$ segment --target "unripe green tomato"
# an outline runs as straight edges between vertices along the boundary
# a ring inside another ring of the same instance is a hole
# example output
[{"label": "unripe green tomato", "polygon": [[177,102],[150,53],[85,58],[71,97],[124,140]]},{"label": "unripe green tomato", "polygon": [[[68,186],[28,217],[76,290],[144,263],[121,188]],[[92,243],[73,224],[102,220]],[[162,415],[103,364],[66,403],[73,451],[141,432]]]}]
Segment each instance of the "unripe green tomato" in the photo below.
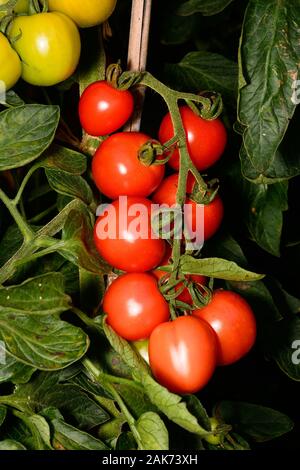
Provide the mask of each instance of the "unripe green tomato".
[{"label": "unripe green tomato", "polygon": [[59,12],[41,13],[29,16],[20,16],[15,18],[10,25],[8,30],[8,34],[12,42],[23,63],[22,78],[27,82],[33,85],[42,86],[51,86],[59,83],[69,78],[75,71],[79,61],[81,49],[81,44],[79,32],[75,23],[67,16]]},{"label": "unripe green tomato", "polygon": [[109,18],[113,12],[115,8],[117,0],[49,0],[49,11],[59,11],[69,16],[81,28],[85,28],[99,25]]},{"label": "unripe green tomato", "polygon": [[22,67],[21,62],[18,55],[11,46],[8,40],[4,35],[5,34],[0,33],[0,81],[4,82],[5,86],[5,90],[2,89],[1,91],[6,91],[13,87],[19,79],[21,75],[22,71]]},{"label": "unripe green tomato", "polygon": [[[217,435],[213,435],[213,434],[204,438],[209,444],[216,445],[220,444],[221,438],[219,434]],[[209,418],[211,426],[211,431],[215,431],[219,424],[218,420],[214,417],[210,417],[212,418]]]},{"label": "unripe green tomato", "polygon": [[148,353],[149,340],[147,339],[143,340],[141,340],[132,342],[133,345],[138,352],[145,361],[149,364],[149,351]]}]

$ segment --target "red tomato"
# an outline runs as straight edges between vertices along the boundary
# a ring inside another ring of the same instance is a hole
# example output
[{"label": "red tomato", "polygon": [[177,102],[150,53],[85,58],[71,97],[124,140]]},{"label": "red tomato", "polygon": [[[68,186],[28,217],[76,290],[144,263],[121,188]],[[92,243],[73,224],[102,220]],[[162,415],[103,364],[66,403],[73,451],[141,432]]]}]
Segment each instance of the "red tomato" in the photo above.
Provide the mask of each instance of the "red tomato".
[{"label": "red tomato", "polygon": [[106,81],[96,81],[88,86],[84,91],[79,102],[79,116],[82,127],[87,133],[93,136],[103,136],[111,133],[122,127],[132,115],[134,107],[134,102],[132,94],[127,90],[120,90],[115,88]]},{"label": "red tomato", "polygon": [[210,303],[202,308],[193,311],[193,315],[209,323],[214,330],[216,334],[218,342],[218,355],[217,359],[218,365],[226,365],[234,363],[247,354],[254,344],[256,337],[256,321],[252,310],[248,303],[239,295],[231,291],[217,290],[214,293]]},{"label": "red tomato", "polygon": [[177,393],[195,393],[204,387],[210,379],[215,369],[216,363],[216,337],[211,327],[205,322],[190,316],[183,316],[171,322],[163,323],[156,327],[150,336],[149,345],[149,352],[150,364],[153,374],[159,382],[171,391]]},{"label": "red tomato", "polygon": [[[196,114],[187,106],[182,106],[180,109],[183,125],[187,136],[187,141],[189,154],[197,169],[201,171],[207,169],[217,162],[223,153],[227,142],[227,135],[225,127],[220,119],[216,119],[211,121],[205,120]],[[161,143],[165,143],[174,136],[174,130],[169,112],[162,120],[159,131],[159,139]],[[179,153],[177,148],[168,162],[171,167],[177,170],[179,169]]]},{"label": "red tomato", "polygon": [[[204,239],[207,240],[215,234],[219,228],[223,219],[224,213],[224,209],[223,202],[218,194],[212,202],[204,206]],[[170,207],[176,203],[176,195],[178,184],[178,174],[173,174],[163,180],[161,184],[152,196],[153,201],[158,204],[166,204]],[[191,217],[187,217],[187,229],[195,232],[197,227],[196,225],[197,203],[188,198],[186,200],[186,204],[191,206]],[[188,189],[191,188],[191,182],[188,180]]]},{"label": "red tomato", "polygon": [[112,135],[105,141],[100,146],[96,152],[92,164],[92,172],[94,181],[100,191],[109,198],[114,199],[121,195],[136,196],[142,196],[146,197],[152,193],[159,185],[163,178],[165,170],[164,165],[153,165],[147,166],[140,162],[138,158],[138,150],[151,138],[144,134],[136,132],[124,132]]},{"label": "red tomato", "polygon": [[159,291],[156,280],[151,275],[144,273],[132,273],[120,276],[109,286],[104,296],[103,305],[103,309],[107,316],[108,324],[122,337],[130,341],[135,341],[148,338],[155,327],[161,323],[167,321],[169,317],[169,307],[167,302]]},{"label": "red tomato", "polygon": [[94,239],[97,250],[103,258],[115,268],[129,272],[142,272],[151,270],[158,266],[164,255],[165,251],[165,241],[161,239],[156,238],[151,228],[151,203],[148,199],[139,197],[122,197],[107,206],[97,220],[94,229]]},{"label": "red tomato", "polygon": [[[179,295],[176,299],[185,303],[192,305],[193,301],[190,293],[187,287]],[[208,279],[204,276],[198,275],[188,275],[184,277],[188,280],[190,280],[199,285],[205,285]],[[167,244],[165,255],[161,262],[161,266],[168,265],[170,260],[171,252],[171,248],[169,244]],[[155,277],[159,280],[168,273],[166,271],[158,270],[157,269],[152,271]],[[175,288],[178,292],[182,287],[182,283],[179,283]]]}]

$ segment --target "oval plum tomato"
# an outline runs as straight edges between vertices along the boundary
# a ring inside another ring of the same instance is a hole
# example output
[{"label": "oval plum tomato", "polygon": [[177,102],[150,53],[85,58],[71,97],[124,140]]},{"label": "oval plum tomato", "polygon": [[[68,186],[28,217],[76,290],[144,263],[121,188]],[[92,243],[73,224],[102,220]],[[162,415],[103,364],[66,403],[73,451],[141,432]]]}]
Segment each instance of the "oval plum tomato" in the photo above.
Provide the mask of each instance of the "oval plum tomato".
[{"label": "oval plum tomato", "polygon": [[[176,300],[192,305],[193,301],[190,293],[187,287],[176,297]],[[197,275],[187,275],[185,276],[188,281],[192,281],[199,286],[207,284],[207,279],[205,276]],[[165,255],[163,259],[160,264],[162,266],[168,265],[170,260],[171,254],[171,248],[169,244],[166,244],[166,250]],[[159,270],[152,270],[152,274],[159,280],[167,274],[167,271]],[[177,291],[182,289],[182,283],[179,283],[174,290],[178,290]]]},{"label": "oval plum tomato", "polygon": [[106,81],[96,81],[88,86],[84,91],[79,102],[79,116],[82,127],[87,133],[93,136],[103,136],[114,132],[123,126],[133,113],[134,105],[133,95],[127,90],[120,90],[115,88]]},{"label": "oval plum tomato", "polygon": [[144,165],[138,158],[138,153],[141,146],[151,139],[147,135],[137,132],[124,132],[112,135],[100,145],[94,156],[92,163],[92,172],[94,181],[100,192],[112,199],[115,199],[121,195],[146,197],[152,193],[159,185],[163,178],[165,169],[163,165]]},{"label": "oval plum tomato", "polygon": [[204,387],[210,379],[215,369],[216,363],[216,338],[213,330],[208,323],[199,320],[194,317],[188,316],[184,316],[170,322],[162,323],[154,329],[150,337],[149,344],[149,356],[151,369],[158,382],[167,388],[172,392],[179,393],[195,393]]},{"label": "oval plum tomato", "polygon": [[226,365],[231,364],[237,361],[247,354],[254,344],[256,337],[256,321],[252,309],[243,297],[233,292],[224,290],[218,290],[213,293],[211,302],[202,308],[193,311],[193,316],[204,320],[211,325],[215,332],[217,337],[218,351],[218,355],[217,359],[218,365]]},{"label": "oval plum tomato", "polygon": [[67,15],[81,28],[85,28],[95,26],[101,24],[109,18],[113,12],[117,2],[117,0],[48,0],[50,11],[59,11]]},{"label": "oval plum tomato", "polygon": [[[224,209],[223,202],[218,194],[211,203],[204,205],[204,240],[207,240],[215,234],[219,228],[222,222],[224,214]],[[178,186],[178,174],[173,174],[163,180],[161,184],[152,196],[153,201],[158,204],[166,204],[171,207],[176,203],[176,194]],[[186,229],[194,233],[197,229],[197,203],[187,197],[186,202],[187,205],[191,206],[191,211],[187,213],[186,222],[187,226]],[[188,182],[188,191],[192,191],[193,185],[191,179]]]},{"label": "oval plum tomato", "polygon": [[4,82],[7,91],[14,86],[21,76],[22,68],[21,62],[17,54],[11,46],[8,40],[4,35],[5,34],[0,33],[0,81]]},{"label": "oval plum tomato", "polygon": [[[181,106],[180,110],[182,121],[187,137],[188,150],[191,158],[197,169],[201,171],[207,169],[217,162],[223,153],[227,142],[227,135],[226,130],[221,120],[217,119],[209,121],[198,116],[187,106]],[[159,131],[159,141],[164,144],[174,136],[174,132],[170,114],[168,113],[162,120]],[[179,170],[179,152],[176,148],[168,163],[175,170]]]},{"label": "oval plum tomato", "polygon": [[97,219],[94,230],[94,239],[97,250],[104,259],[115,268],[129,272],[143,272],[151,270],[158,266],[164,255],[165,251],[165,241],[156,237],[151,228],[151,203],[148,199],[139,197],[121,197],[106,207]]},{"label": "oval plum tomato", "polygon": [[22,78],[27,82],[33,85],[44,86],[50,86],[62,82],[71,76],[75,70],[79,61],[81,49],[81,44],[79,32],[74,22],[67,16],[61,13],[55,12],[53,13],[41,13],[28,16],[19,16],[14,19],[10,25],[8,31],[9,37],[13,43],[13,46],[19,55],[22,61]]},{"label": "oval plum tomato", "polygon": [[169,307],[167,302],[159,291],[156,280],[151,275],[144,273],[130,273],[118,277],[108,288],[104,296],[103,305],[103,309],[107,316],[107,322],[120,336],[130,341],[135,341],[148,338],[155,327],[161,323],[167,321],[169,317]]}]

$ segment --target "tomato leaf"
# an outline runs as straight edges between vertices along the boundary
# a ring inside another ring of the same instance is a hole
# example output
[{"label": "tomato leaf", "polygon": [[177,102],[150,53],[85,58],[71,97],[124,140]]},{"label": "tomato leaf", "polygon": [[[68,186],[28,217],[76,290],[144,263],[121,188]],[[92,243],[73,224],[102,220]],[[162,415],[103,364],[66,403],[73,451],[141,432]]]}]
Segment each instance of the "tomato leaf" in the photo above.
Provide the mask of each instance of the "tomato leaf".
[{"label": "tomato leaf", "polygon": [[169,438],[167,429],[164,423],[160,417],[157,413],[150,412],[146,412],[139,418],[136,424],[137,429],[139,433],[141,440],[144,449],[149,450],[169,450]]},{"label": "tomato leaf", "polygon": [[60,116],[60,111],[59,107],[33,104],[11,108],[0,113],[0,171],[7,169],[17,168],[25,165],[31,162],[40,156],[49,146],[53,140]]},{"label": "tomato leaf", "polygon": [[9,451],[22,450],[26,450],[26,447],[22,444],[21,443],[11,439],[6,439],[2,441],[0,441],[0,451]]},{"label": "tomato leaf", "polygon": [[20,285],[0,288],[0,320],[2,314],[8,314],[47,315],[58,314],[69,309],[70,303],[70,298],[64,294],[64,277],[59,273],[49,273],[26,281]]},{"label": "tomato leaf", "polygon": [[192,15],[195,13],[201,13],[205,16],[211,16],[221,12],[234,0],[188,0],[179,7],[177,11],[177,15],[188,16]]},{"label": "tomato leaf", "polygon": [[175,89],[186,90],[190,90],[197,93],[200,91],[209,90],[217,92],[223,95],[224,99],[235,103],[237,92],[238,67],[236,63],[218,54],[203,51],[199,52],[189,52],[178,64],[166,64],[166,73],[168,80]]},{"label": "tomato leaf", "polygon": [[185,397],[185,401],[187,405],[188,410],[196,417],[200,425],[205,429],[209,431],[211,430],[211,427],[209,417],[205,409],[199,399],[194,395],[188,395]]},{"label": "tomato leaf", "polygon": [[51,423],[54,430],[54,439],[56,442],[56,448],[58,443],[61,448],[67,450],[107,450],[108,448],[101,440],[97,439],[89,434],[85,432],[81,431],[59,419],[54,419]]},{"label": "tomato leaf", "polygon": [[276,0],[272,2],[258,2],[254,0],[250,0],[246,11],[241,41],[239,60],[240,74],[238,113],[238,120],[244,126],[243,145],[240,156],[242,163],[242,169],[244,176],[256,182],[264,182],[269,175],[269,170],[295,110],[296,106],[292,100],[293,88],[299,69],[300,46],[299,41],[300,11],[297,4],[288,0]]},{"label": "tomato leaf", "polygon": [[80,153],[65,147],[60,146],[55,144],[56,145],[52,145],[43,157],[41,161],[41,166],[45,168],[60,170],[75,175],[79,175],[83,174],[86,170],[87,166],[87,159],[84,155]]},{"label": "tomato leaf", "polygon": [[131,387],[129,384],[118,384],[115,386],[118,392],[121,396],[132,413],[135,418],[138,418],[147,412],[158,412],[157,408],[153,405],[149,398],[146,394],[142,387],[140,391],[136,386],[136,383],[133,383]]},{"label": "tomato leaf", "polygon": [[6,382],[12,382],[18,384],[27,383],[30,379],[35,370],[36,369],[22,363],[18,361],[13,357],[9,355],[6,355],[5,360],[5,364],[0,364],[0,384]]},{"label": "tomato leaf", "polygon": [[21,106],[25,105],[25,102],[12,90],[8,90],[5,95],[5,98],[2,102],[1,95],[0,96],[0,103],[4,105],[5,106],[14,107]]},{"label": "tomato leaf", "polygon": [[93,202],[93,196],[92,191],[90,187],[86,181],[80,176],[76,175],[72,175],[69,173],[61,170],[51,169],[46,169],[46,174],[50,187],[55,191],[60,194],[80,199],[86,204],[89,205]]},{"label": "tomato leaf", "polygon": [[182,273],[187,274],[200,274],[206,276],[225,280],[246,281],[256,281],[262,279],[265,275],[256,273],[243,269],[233,262],[218,258],[196,259],[189,255],[183,255],[180,261],[180,265]]},{"label": "tomato leaf", "polygon": [[2,425],[5,420],[7,412],[7,408],[5,406],[1,405],[0,406],[0,426],[2,426]]},{"label": "tomato leaf", "polygon": [[292,430],[293,426],[293,423],[289,417],[282,413],[267,407],[241,402],[222,401],[222,402],[218,404],[215,410],[215,414],[223,419],[227,423],[231,424],[237,432],[250,437],[257,442],[265,442],[280,436]]}]

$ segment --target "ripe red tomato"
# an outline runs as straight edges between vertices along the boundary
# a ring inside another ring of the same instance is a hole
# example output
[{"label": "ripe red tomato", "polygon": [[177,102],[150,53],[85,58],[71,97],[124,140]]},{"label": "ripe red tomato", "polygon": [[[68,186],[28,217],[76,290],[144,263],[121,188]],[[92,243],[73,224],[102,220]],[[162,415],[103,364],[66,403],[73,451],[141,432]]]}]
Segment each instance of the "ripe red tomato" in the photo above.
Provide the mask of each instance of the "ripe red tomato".
[{"label": "ripe red tomato", "polygon": [[[175,298],[178,300],[191,305],[193,304],[192,297],[187,287]],[[204,276],[198,275],[188,275],[184,277],[189,281],[190,280],[199,285],[205,285],[208,279]],[[165,255],[160,265],[163,266],[169,264],[171,253],[171,248],[169,244],[167,244]],[[153,275],[159,280],[168,273],[162,270],[157,270],[157,269],[152,271]],[[182,288],[182,283],[180,283],[176,287],[176,292]]]},{"label": "ripe red tomato", "polygon": [[103,309],[107,316],[108,324],[122,337],[130,341],[135,341],[148,338],[155,327],[161,323],[167,321],[169,317],[169,307],[167,302],[159,291],[156,280],[151,275],[144,273],[132,273],[120,276],[109,286],[104,296],[103,305]]},{"label": "ripe red tomato", "polygon": [[218,365],[226,365],[234,363],[247,354],[254,344],[256,337],[256,321],[252,310],[248,303],[239,295],[233,292],[224,290],[216,290],[210,303],[202,308],[193,311],[193,315],[209,323],[216,333],[218,346],[218,355],[217,359]]},{"label": "ripe red tomato", "polygon": [[[182,106],[180,109],[183,125],[187,136],[187,141],[189,154],[197,169],[201,171],[207,169],[217,162],[223,153],[227,142],[227,135],[225,127],[220,119],[216,119],[211,121],[205,120],[198,116],[187,106]],[[162,120],[159,131],[159,139],[161,143],[165,143],[174,136],[174,130],[169,112]],[[179,153],[177,148],[168,162],[170,166],[176,170],[179,170]]]},{"label": "ripe red tomato", "polygon": [[112,135],[105,141],[100,146],[96,152],[92,164],[92,172],[94,181],[100,191],[109,198],[114,199],[121,195],[136,196],[148,197],[159,185],[163,178],[165,169],[164,165],[153,165],[147,166],[140,162],[138,158],[139,149],[151,138],[144,134],[137,132],[124,132]]},{"label": "ripe red tomato", "polygon": [[[224,209],[223,202],[218,194],[212,202],[204,206],[204,240],[207,240],[215,234],[219,228],[223,219],[224,213]],[[158,204],[166,204],[170,207],[176,203],[176,195],[178,184],[178,174],[173,174],[163,180],[161,184],[152,196],[153,201]],[[197,222],[197,203],[188,198],[186,200],[186,204],[191,206],[191,213],[187,218],[187,229],[195,232],[197,228],[196,224]],[[191,179],[188,182],[188,190],[192,190]]]},{"label": "ripe red tomato", "polygon": [[151,369],[158,382],[163,385],[171,391],[177,393],[195,393],[205,386],[210,379],[215,369],[216,363],[216,338],[214,332],[208,323],[199,320],[194,317],[188,316],[184,316],[170,322],[162,323],[154,329],[150,337],[149,344],[149,356]]},{"label": "ripe red tomato", "polygon": [[107,206],[97,220],[94,229],[94,239],[97,250],[104,259],[114,267],[121,270],[129,272],[143,272],[151,270],[158,266],[164,255],[165,251],[165,241],[156,237],[151,228],[151,203],[148,199],[139,197],[122,197]]},{"label": "ripe red tomato", "polygon": [[134,105],[133,95],[127,90],[120,90],[115,88],[106,81],[96,81],[88,86],[84,91],[79,102],[79,116],[82,127],[87,133],[93,136],[103,136],[114,132],[123,126],[133,113]]}]

